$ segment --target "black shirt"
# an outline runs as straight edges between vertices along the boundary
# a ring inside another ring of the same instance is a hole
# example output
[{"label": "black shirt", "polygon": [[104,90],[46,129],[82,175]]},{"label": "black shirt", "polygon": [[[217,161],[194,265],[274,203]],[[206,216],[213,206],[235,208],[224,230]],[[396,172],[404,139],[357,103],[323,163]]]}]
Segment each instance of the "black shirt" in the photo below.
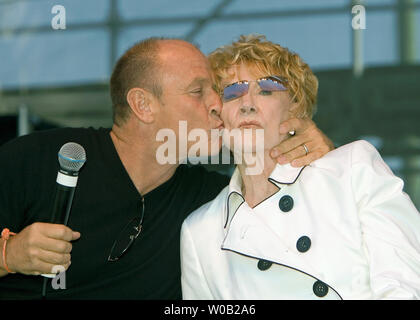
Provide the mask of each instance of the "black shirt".
[{"label": "black shirt", "polygon": [[[213,198],[228,184],[229,177],[208,171],[199,166],[191,167],[180,165],[170,179],[144,196],[145,212],[142,232],[124,256],[116,262],[106,261],[112,246],[119,233],[132,218],[140,214],[141,197],[120,160],[109,135],[110,129],[90,129],[59,129],[39,132],[17,139],[0,147],[0,229],[7,228],[14,232],[19,232],[25,227],[35,222],[49,222],[58,169],[57,153],[63,144],[70,141],[80,143],[86,150],[87,161],[80,172],[68,225],[72,229],[81,233],[81,238],[73,243],[71,265],[65,274],[65,289],[53,289],[49,280],[46,297],[57,299],[181,299],[179,243],[180,228],[183,221],[188,214]],[[0,279],[0,298],[23,299],[41,298],[43,277],[18,274],[10,274]]]}]

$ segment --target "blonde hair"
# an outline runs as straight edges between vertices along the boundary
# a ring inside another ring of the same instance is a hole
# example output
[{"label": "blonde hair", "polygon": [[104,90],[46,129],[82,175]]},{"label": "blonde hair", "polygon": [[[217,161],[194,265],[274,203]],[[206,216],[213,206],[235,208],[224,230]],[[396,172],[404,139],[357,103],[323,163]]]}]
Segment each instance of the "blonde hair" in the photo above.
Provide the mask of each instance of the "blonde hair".
[{"label": "blonde hair", "polygon": [[318,86],[318,80],[309,67],[298,55],[279,45],[269,41],[262,35],[250,35],[241,35],[238,41],[234,42],[230,45],[223,46],[210,53],[209,58],[210,64],[214,74],[215,88],[220,94],[223,90],[222,85],[222,81],[234,75],[228,72],[231,67],[239,65],[243,63],[255,68],[264,75],[279,76],[286,78],[288,82],[286,84],[292,101],[298,104],[295,112],[295,116],[300,117],[309,116],[311,119],[315,112]]}]

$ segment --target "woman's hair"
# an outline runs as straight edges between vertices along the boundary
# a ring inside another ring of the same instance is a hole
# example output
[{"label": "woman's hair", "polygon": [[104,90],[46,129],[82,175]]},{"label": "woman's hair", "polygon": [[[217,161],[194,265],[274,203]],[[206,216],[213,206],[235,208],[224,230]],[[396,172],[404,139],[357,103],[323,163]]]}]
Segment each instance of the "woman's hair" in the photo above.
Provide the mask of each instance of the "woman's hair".
[{"label": "woman's hair", "polygon": [[317,96],[318,84],[318,80],[309,67],[298,55],[279,45],[269,41],[262,35],[241,35],[238,41],[234,42],[230,45],[222,46],[211,53],[208,58],[212,69],[214,73],[215,88],[220,94],[222,91],[222,81],[233,76],[233,71],[228,69],[234,66],[237,66],[243,63],[256,70],[266,76],[279,76],[287,79],[286,87],[287,87],[292,101],[298,105],[295,111],[295,116],[300,117],[309,116],[311,119],[314,114]]}]

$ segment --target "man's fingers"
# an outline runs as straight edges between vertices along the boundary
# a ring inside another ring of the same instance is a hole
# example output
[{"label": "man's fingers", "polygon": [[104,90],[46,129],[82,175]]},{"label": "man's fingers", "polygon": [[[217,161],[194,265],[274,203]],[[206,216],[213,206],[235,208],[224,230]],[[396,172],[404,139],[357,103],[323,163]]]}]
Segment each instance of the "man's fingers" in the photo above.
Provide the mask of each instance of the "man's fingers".
[{"label": "man's fingers", "polygon": [[315,152],[308,153],[308,155],[298,158],[292,161],[291,164],[292,167],[302,167],[308,165],[314,161],[318,159],[322,156],[322,153],[319,151],[313,151]]},{"label": "man's fingers", "polygon": [[[36,271],[31,271],[25,274],[37,275],[46,274],[51,274],[55,272],[53,271],[59,271],[59,269],[57,269],[57,266],[62,264],[53,264],[44,262],[40,260],[39,261],[37,264]],[[68,269],[71,263],[70,262],[62,266],[65,268],[63,269],[67,270]]]},{"label": "man's fingers", "polygon": [[80,232],[74,231],[72,231],[72,237],[71,241],[74,241],[80,238],[81,236]]},{"label": "man's fingers", "polygon": [[314,123],[308,118],[300,119],[296,118],[292,118],[284,122],[280,125],[280,134],[285,134],[291,131],[295,131],[297,134],[282,141],[278,146],[273,147],[271,151],[271,157],[276,158],[283,154],[290,152],[304,143],[307,143],[311,138],[308,132],[306,130]]},{"label": "man's fingers", "polygon": [[17,272],[25,274],[34,274],[51,273],[51,268],[57,265],[70,266],[70,253],[72,249],[72,245],[70,241],[72,241],[80,237],[80,233],[72,231],[71,229],[63,225],[36,222],[28,226],[9,240],[8,247],[8,263],[10,268]]},{"label": "man's fingers", "polygon": [[50,251],[45,251],[47,250],[40,249],[40,251],[38,255],[39,259],[40,260],[46,263],[47,263],[55,265],[67,265],[70,261],[72,256],[68,253],[62,254]]},{"label": "man's fingers", "polygon": [[42,274],[49,274],[56,270],[57,266],[62,266],[66,270],[68,269],[71,263],[71,255],[67,253],[63,254],[45,250],[38,248],[32,251],[33,255],[35,255],[31,258],[32,262],[32,268],[30,269],[34,271],[29,271],[29,274],[39,275]]},{"label": "man's fingers", "polygon": [[[293,130],[297,133],[292,137],[287,138],[278,145],[272,148],[270,155],[280,164],[285,164],[297,159],[292,166],[300,166],[307,165],[312,161],[316,160],[323,156],[334,148],[332,142],[319,130],[311,119],[307,118],[298,119],[296,118],[291,118],[281,124],[280,133],[284,134]],[[308,150],[308,155],[306,155],[306,151],[303,145],[305,144]]]},{"label": "man's fingers", "polygon": [[54,239],[50,238],[46,238],[45,240],[40,242],[39,244],[39,248],[48,251],[50,251],[62,254],[63,253],[70,253],[72,249],[72,244],[68,241]]},{"label": "man's fingers", "polygon": [[71,241],[78,239],[80,237],[80,233],[72,231],[71,229],[63,225],[55,224],[49,224],[44,230],[44,237],[40,239],[38,245],[41,249],[58,253],[70,253],[72,249]]},{"label": "man's fingers", "polygon": [[313,123],[311,119],[307,118],[291,118],[281,123],[280,128],[280,134],[285,134],[291,131],[295,131],[296,133],[300,133],[305,130]]},{"label": "man's fingers", "polygon": [[291,137],[283,141],[278,145],[274,147],[273,148],[271,152],[272,157],[276,157],[280,155],[281,154],[285,154],[293,150],[301,145],[306,142],[306,140],[304,136],[300,135],[296,135],[296,136]]},{"label": "man's fingers", "polygon": [[80,233],[72,230],[66,226],[59,224],[49,224],[47,225],[49,226],[44,229],[44,235],[50,238],[67,241],[72,241],[76,240],[80,237]]},{"label": "man's fingers", "polygon": [[[296,159],[298,159],[306,156],[306,151],[302,143],[295,148],[283,154],[277,158],[277,162],[280,164],[285,164],[290,162]],[[315,151],[311,148],[315,148],[315,144],[311,142],[306,142],[305,144],[308,150],[308,154],[309,154],[313,151]]]}]

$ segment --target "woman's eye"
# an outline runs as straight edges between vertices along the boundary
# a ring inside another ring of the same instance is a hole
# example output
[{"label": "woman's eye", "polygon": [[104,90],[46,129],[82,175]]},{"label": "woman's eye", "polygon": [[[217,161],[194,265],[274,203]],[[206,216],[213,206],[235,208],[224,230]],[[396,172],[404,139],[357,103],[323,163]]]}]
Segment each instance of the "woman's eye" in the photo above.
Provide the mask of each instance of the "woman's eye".
[{"label": "woman's eye", "polygon": [[271,91],[263,90],[261,90],[259,94],[262,95],[270,95],[273,93]]}]

